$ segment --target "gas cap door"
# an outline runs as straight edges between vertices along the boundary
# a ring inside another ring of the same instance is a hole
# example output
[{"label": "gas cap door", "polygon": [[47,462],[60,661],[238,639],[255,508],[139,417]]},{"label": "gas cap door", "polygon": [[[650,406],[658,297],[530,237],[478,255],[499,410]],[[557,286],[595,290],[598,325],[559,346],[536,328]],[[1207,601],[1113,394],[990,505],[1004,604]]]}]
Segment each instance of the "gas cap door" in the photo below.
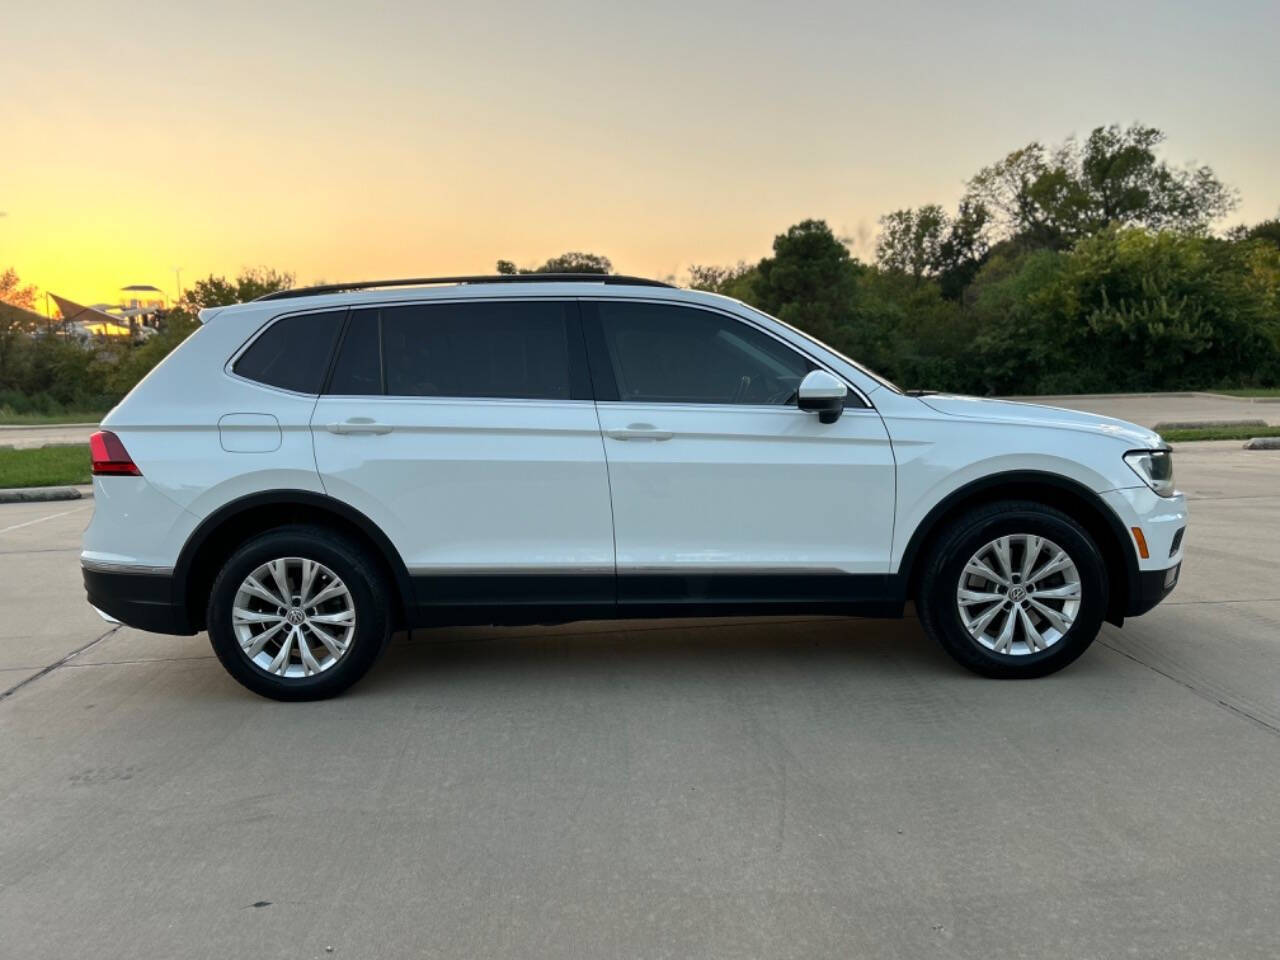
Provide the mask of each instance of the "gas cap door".
[{"label": "gas cap door", "polygon": [[234,413],[222,416],[218,422],[221,446],[225,451],[233,453],[264,453],[276,451],[281,447],[281,432],[279,423],[276,417],[270,414],[250,413]]}]

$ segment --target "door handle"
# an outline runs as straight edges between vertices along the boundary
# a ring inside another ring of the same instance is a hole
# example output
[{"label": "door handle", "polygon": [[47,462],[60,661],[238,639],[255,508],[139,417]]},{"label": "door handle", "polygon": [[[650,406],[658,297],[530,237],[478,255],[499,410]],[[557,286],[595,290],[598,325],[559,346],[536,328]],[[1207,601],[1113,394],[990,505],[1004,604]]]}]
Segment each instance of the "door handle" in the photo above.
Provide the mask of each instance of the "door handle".
[{"label": "door handle", "polygon": [[661,441],[670,440],[674,434],[670,431],[658,429],[647,423],[633,423],[622,429],[611,429],[605,431],[605,435],[612,439],[621,440],[638,440]]},{"label": "door handle", "polygon": [[327,424],[326,429],[331,433],[338,435],[356,435],[360,434],[377,435],[382,435],[392,432],[393,426],[377,422],[371,418],[363,417],[353,417],[344,422]]}]

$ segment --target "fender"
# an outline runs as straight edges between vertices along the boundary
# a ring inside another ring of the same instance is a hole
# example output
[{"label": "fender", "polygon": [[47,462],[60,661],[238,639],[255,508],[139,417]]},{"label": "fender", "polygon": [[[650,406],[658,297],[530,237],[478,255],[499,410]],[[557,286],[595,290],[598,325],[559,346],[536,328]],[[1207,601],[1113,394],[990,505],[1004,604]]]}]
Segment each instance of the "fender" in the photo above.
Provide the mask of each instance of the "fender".
[{"label": "fender", "polygon": [[[916,567],[917,555],[927,540],[950,514],[967,501],[984,499],[984,494],[1004,488],[1033,487],[1050,487],[1081,503],[1106,524],[1123,563],[1127,581],[1121,609],[1131,609],[1135,604],[1140,583],[1137,557],[1128,532],[1114,512],[1096,492],[1073,479],[1042,471],[1023,470],[1002,472],[979,478],[951,492],[931,509],[913,532],[904,550],[897,573],[905,589],[909,590]],[[1107,544],[1098,544],[1105,557]]]},{"label": "fender", "polygon": [[394,575],[404,613],[407,617],[414,597],[412,583],[405,565],[397,550],[381,529],[362,513],[344,502],[323,494],[297,489],[277,489],[251,494],[228,502],[213,512],[201,522],[185,543],[174,568],[173,579],[176,591],[187,593],[196,558],[200,551],[225,523],[245,511],[262,507],[277,506],[285,509],[303,506],[330,513],[355,526],[374,544]]}]

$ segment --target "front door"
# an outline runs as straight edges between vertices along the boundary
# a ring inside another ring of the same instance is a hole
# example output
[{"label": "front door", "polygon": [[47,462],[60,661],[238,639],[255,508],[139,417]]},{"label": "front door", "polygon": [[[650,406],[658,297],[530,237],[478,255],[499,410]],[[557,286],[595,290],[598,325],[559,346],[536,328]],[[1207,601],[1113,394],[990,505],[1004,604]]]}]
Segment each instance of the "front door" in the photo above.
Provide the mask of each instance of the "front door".
[{"label": "front door", "polygon": [[311,418],[317,464],[326,492],[360,510],[389,536],[414,580],[419,619],[456,622],[613,615],[613,535],[607,473],[574,301],[504,299],[422,303],[353,310],[349,318],[327,388]]},{"label": "front door", "polygon": [[894,461],[887,432],[878,414],[851,390],[845,413],[832,425],[796,408],[795,395],[801,378],[818,364],[762,329],[726,313],[677,305],[622,299],[583,301],[583,315],[611,484],[620,612],[652,612],[657,607],[773,610],[835,608],[883,599],[888,578],[895,495]]}]

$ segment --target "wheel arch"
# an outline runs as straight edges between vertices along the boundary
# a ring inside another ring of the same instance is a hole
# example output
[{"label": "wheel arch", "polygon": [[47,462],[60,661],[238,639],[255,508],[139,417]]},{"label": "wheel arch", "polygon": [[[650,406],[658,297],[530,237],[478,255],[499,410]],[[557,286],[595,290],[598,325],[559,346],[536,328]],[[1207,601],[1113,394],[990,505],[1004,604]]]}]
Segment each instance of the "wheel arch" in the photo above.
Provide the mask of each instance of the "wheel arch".
[{"label": "wheel arch", "polygon": [[174,589],[195,629],[203,629],[208,595],[218,571],[233,551],[249,537],[270,529],[299,524],[327,527],[341,532],[367,546],[388,577],[388,584],[395,593],[393,614],[394,626],[401,626],[408,622],[408,605],[414,595],[408,571],[398,551],[382,531],[361,512],[337,499],[311,491],[286,489],[260,492],[230,501],[204,519],[185,543],[174,569]]},{"label": "wheel arch", "polygon": [[924,564],[919,561],[950,520],[971,507],[1003,500],[1026,500],[1041,503],[1059,510],[1082,525],[1096,544],[1103,557],[1112,587],[1106,617],[1109,622],[1121,624],[1139,583],[1139,571],[1136,554],[1123,523],[1096,493],[1077,481],[1055,474],[1038,471],[1010,471],[983,477],[962,486],[939,501],[916,527],[906,545],[898,569],[908,597],[915,597]]}]

